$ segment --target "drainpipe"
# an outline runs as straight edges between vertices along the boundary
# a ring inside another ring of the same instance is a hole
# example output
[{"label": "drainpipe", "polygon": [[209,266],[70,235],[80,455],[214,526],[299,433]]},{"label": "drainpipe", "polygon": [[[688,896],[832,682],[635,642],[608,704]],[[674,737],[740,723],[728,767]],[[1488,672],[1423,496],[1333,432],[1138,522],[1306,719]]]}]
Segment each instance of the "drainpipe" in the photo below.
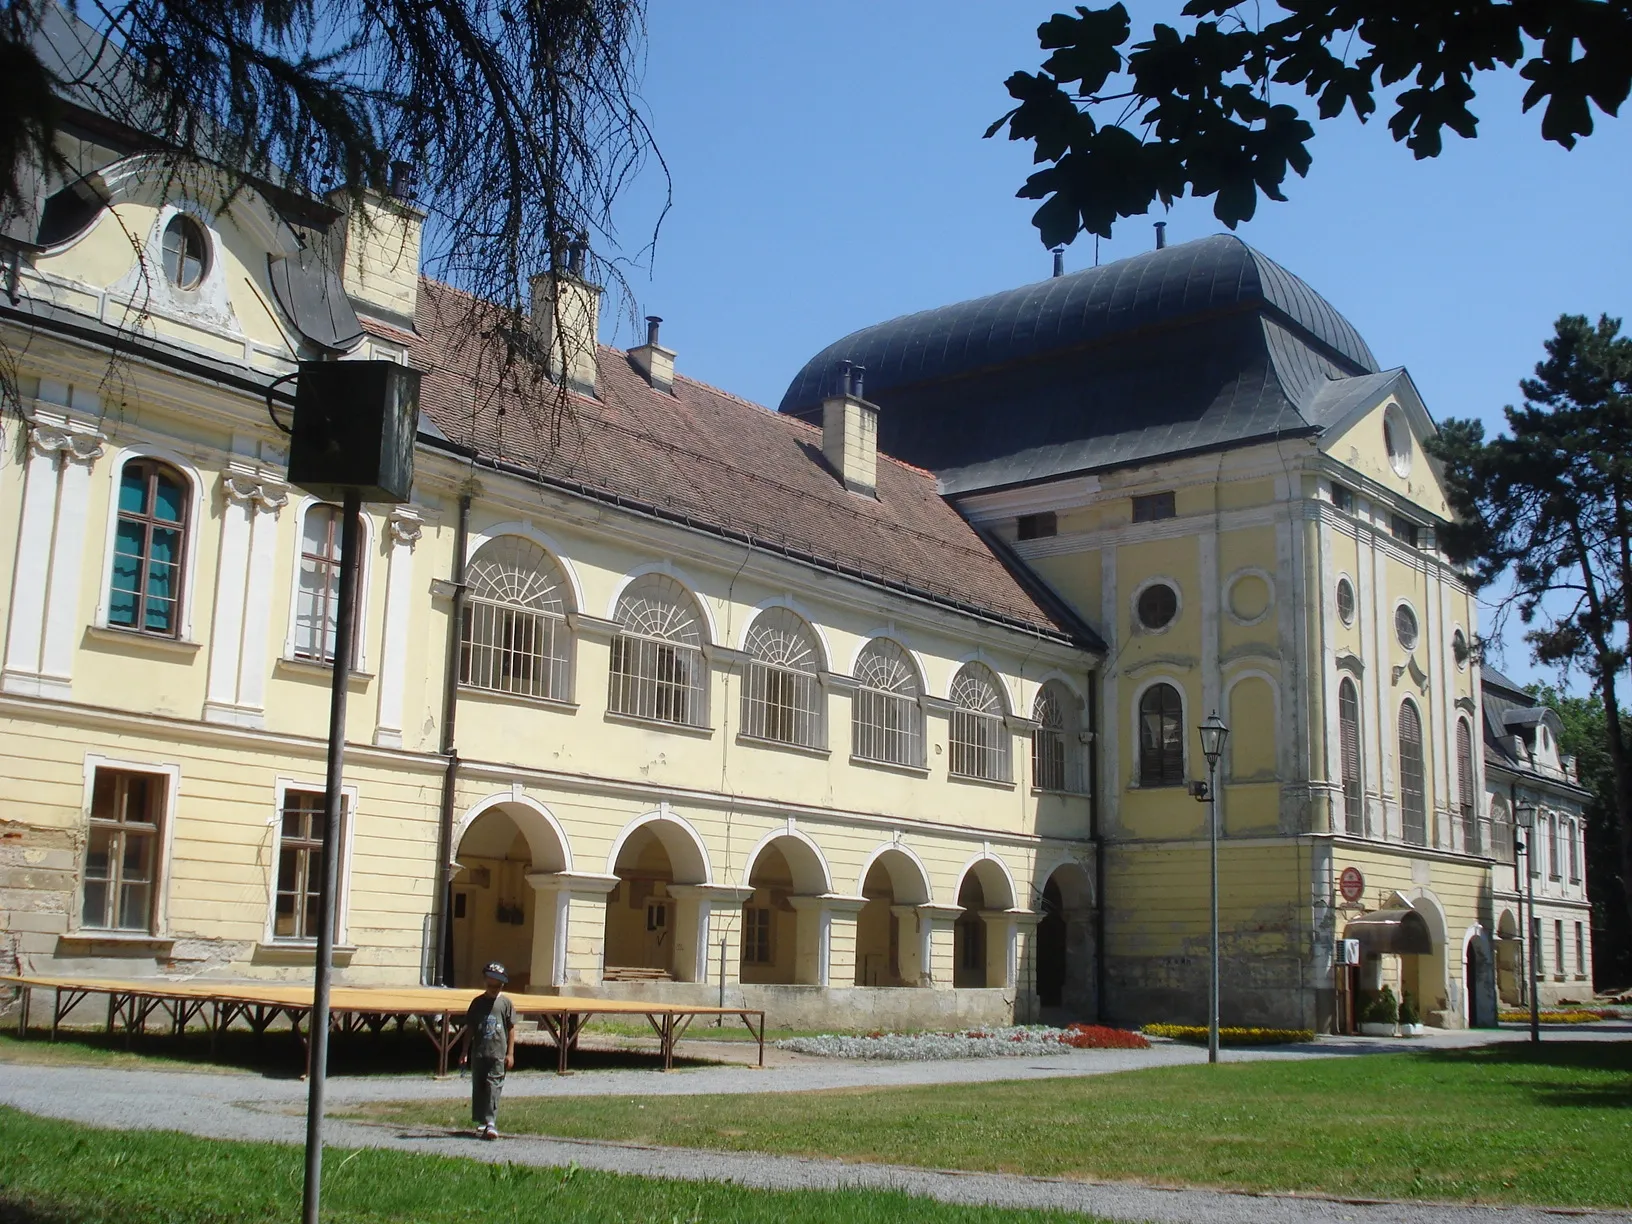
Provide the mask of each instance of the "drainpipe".
[{"label": "drainpipe", "polygon": [[[1533,915],[1526,914],[1524,882],[1520,874],[1519,857],[1516,852],[1513,857],[1514,875],[1514,888],[1517,895],[1516,903],[1519,913],[1520,939],[1520,950],[1523,961],[1519,974],[1521,1003],[1528,1003],[1530,991],[1533,987],[1530,961]],[[1517,789],[1516,780],[1510,783],[1509,806],[1510,830],[1510,846],[1515,845],[1519,836]],[[1526,870],[1530,864],[1530,840],[1526,841]],[[1498,1011],[1501,1002],[1498,997]]]},{"label": "drainpipe", "polygon": [[1099,792],[1102,773],[1099,757],[1101,751],[1097,715],[1099,692],[1096,673],[1090,672],[1087,678],[1088,695],[1087,710],[1089,729],[1092,734],[1088,756],[1089,775],[1087,788],[1090,798],[1090,837],[1095,847],[1095,910],[1094,914],[1095,950],[1096,1020],[1103,1022],[1106,1012],[1105,895],[1106,878],[1105,847],[1102,835],[1102,806],[1106,798]]},{"label": "drainpipe", "polygon": [[459,760],[456,747],[455,731],[458,693],[461,633],[466,603],[466,560],[471,494],[468,489],[460,494],[450,582],[453,588],[452,605],[447,632],[440,752],[446,759],[442,791],[436,859],[433,872],[432,918],[434,954],[432,964],[432,985],[450,985],[448,900],[451,886],[450,860],[453,852],[452,841]]}]

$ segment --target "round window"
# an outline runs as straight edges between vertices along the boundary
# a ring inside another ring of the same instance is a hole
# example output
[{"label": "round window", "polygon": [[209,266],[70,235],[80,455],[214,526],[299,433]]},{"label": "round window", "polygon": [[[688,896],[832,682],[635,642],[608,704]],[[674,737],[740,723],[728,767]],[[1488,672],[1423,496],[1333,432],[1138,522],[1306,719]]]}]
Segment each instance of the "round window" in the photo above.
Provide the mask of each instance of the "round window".
[{"label": "round window", "polygon": [[174,286],[183,290],[195,290],[203,279],[208,266],[209,242],[203,227],[191,217],[179,213],[167,224],[163,238],[163,258],[165,275]]},{"label": "round window", "polygon": [[1402,604],[1396,609],[1395,618],[1396,635],[1401,646],[1407,650],[1413,650],[1417,644],[1419,631],[1416,615],[1409,606]]},{"label": "round window", "polygon": [[1143,590],[1139,595],[1136,609],[1139,622],[1146,630],[1160,630],[1169,625],[1177,614],[1178,608],[1177,594],[1173,587],[1164,583],[1155,583]]},{"label": "round window", "polygon": [[1341,621],[1346,626],[1353,626],[1356,608],[1354,587],[1348,578],[1343,577],[1338,580],[1336,595],[1337,611]]},{"label": "round window", "polygon": [[1453,634],[1452,645],[1453,656],[1460,671],[1465,669],[1470,655],[1470,651],[1467,637],[1461,629],[1456,629]]},{"label": "round window", "polygon": [[1384,440],[1390,465],[1401,478],[1409,475],[1412,465],[1411,434],[1403,413],[1397,404],[1391,403],[1385,411],[1383,423]]}]

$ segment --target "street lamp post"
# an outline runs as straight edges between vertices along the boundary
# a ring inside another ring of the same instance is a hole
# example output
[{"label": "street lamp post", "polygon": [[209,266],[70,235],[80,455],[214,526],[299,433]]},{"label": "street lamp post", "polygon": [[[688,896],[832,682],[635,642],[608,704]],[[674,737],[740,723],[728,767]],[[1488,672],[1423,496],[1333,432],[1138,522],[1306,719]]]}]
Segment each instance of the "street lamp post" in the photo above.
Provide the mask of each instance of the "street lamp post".
[{"label": "street lamp post", "polygon": [[1216,769],[1229,733],[1228,728],[1214,710],[1198,728],[1203,754],[1207,761],[1209,773],[1207,783],[1192,783],[1192,793],[1209,803],[1210,877],[1210,952],[1208,1053],[1210,1064],[1219,1061],[1219,1014],[1220,1010],[1218,844],[1219,834],[1216,795]]},{"label": "street lamp post", "polygon": [[1536,804],[1522,803],[1515,806],[1515,820],[1525,832],[1524,840],[1515,846],[1516,853],[1523,853],[1525,857],[1527,916],[1525,932],[1526,980],[1529,1000],[1531,1041],[1538,1044],[1540,1039],[1539,1016],[1539,1003],[1537,995],[1538,971],[1537,940],[1539,925],[1535,913],[1534,890],[1535,866],[1534,861],[1538,811]]}]

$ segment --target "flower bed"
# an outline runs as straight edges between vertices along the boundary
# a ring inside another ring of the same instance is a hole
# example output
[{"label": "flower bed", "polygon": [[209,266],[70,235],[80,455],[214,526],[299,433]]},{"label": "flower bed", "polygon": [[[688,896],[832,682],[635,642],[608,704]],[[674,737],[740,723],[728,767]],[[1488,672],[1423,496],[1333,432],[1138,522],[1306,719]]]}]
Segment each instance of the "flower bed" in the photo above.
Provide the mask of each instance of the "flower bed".
[{"label": "flower bed", "polygon": [[[1246,1027],[1220,1027],[1220,1045],[1249,1046],[1300,1043],[1315,1040],[1313,1030]],[[1188,1042],[1207,1042],[1210,1030],[1205,1026],[1162,1024],[1147,1024],[1139,1031],[1148,1036],[1159,1037]]]},{"label": "flower bed", "polygon": [[954,1032],[891,1033],[877,1032],[861,1035],[826,1035],[775,1040],[775,1048],[816,1055],[869,1060],[923,1060],[1060,1055],[1083,1049],[1147,1049],[1150,1043],[1140,1034],[1106,1027],[1073,1024],[1064,1029],[1041,1026],[1012,1026]]},{"label": "flower bed", "polygon": [[[1618,1018],[1619,1013],[1613,1010],[1595,1009],[1571,1009],[1569,1010],[1541,1010],[1538,1017],[1540,1023],[1551,1024],[1593,1023],[1601,1020]],[[1497,1016],[1501,1022],[1520,1023],[1529,1023],[1531,1013],[1526,1009],[1502,1009]]]}]

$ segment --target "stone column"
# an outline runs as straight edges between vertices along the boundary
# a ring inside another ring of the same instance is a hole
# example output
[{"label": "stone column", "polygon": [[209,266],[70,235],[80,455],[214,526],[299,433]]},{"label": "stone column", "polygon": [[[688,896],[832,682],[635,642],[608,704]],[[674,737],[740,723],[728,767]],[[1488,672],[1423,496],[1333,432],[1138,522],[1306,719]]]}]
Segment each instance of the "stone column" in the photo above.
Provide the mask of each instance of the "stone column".
[{"label": "stone column", "polygon": [[375,745],[385,747],[401,747],[404,699],[409,648],[409,628],[414,596],[413,581],[414,546],[422,535],[423,521],[418,512],[407,506],[399,505],[392,508],[388,516],[390,547],[379,675],[380,681]]},{"label": "stone column", "polygon": [[1039,1006],[1036,984],[1036,944],[1037,926],[1043,915],[1029,911],[1010,911],[1013,949],[1011,960],[1016,1016],[1017,1020],[1031,1021],[1035,1019]]},{"label": "stone column", "polygon": [[248,463],[231,462],[222,477],[224,502],[206,698],[202,713],[205,721],[250,727],[263,725],[266,642],[270,624],[270,598],[276,547],[276,519],[288,500],[289,486],[273,474]]},{"label": "stone column", "polygon": [[676,914],[673,930],[673,970],[676,981],[719,984],[719,944],[725,942],[725,985],[736,985],[740,980],[740,909],[754,891],[751,887],[708,885],[669,884],[667,891],[676,900]]},{"label": "stone column", "polygon": [[532,872],[525,877],[537,893],[532,946],[532,982],[535,992],[574,986],[599,985],[603,978],[607,895],[619,884],[616,876],[561,872]]},{"label": "stone column", "polygon": [[939,989],[953,989],[955,964],[954,925],[964,910],[955,905],[930,904],[918,906],[923,963],[927,968],[927,979],[924,984]]},{"label": "stone column", "polygon": [[36,409],[36,421],[29,434],[3,682],[4,691],[64,699],[70,695],[72,663],[79,636],[83,630],[79,596],[83,571],[91,470],[103,451],[104,435],[90,426]]},{"label": "stone column", "polygon": [[827,949],[826,970],[822,980],[824,984],[836,987],[850,987],[855,985],[857,969],[857,924],[859,913],[867,903],[867,898],[830,894],[821,897],[824,932]]},{"label": "stone column", "polygon": [[912,987],[928,985],[925,975],[925,949],[917,905],[898,904],[890,906],[892,916],[896,919],[898,939],[898,970],[902,982]]},{"label": "stone column", "polygon": [[794,955],[794,983],[807,985],[828,985],[827,974],[828,929],[823,898],[818,895],[793,895],[786,899],[795,912]]}]

